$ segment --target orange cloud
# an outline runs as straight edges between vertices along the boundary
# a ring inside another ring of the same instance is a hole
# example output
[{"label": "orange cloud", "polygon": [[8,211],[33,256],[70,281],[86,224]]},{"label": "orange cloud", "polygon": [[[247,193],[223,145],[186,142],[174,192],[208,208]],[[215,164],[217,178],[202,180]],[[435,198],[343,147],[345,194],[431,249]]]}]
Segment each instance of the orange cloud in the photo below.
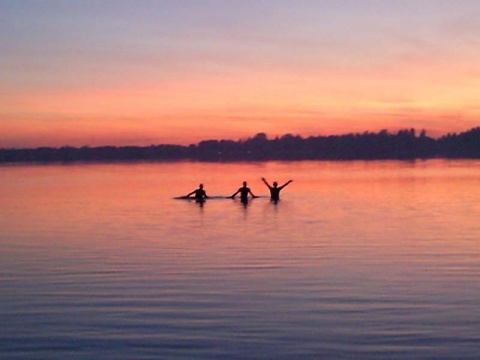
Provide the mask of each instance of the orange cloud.
[{"label": "orange cloud", "polygon": [[36,145],[80,145],[176,143],[187,144],[209,138],[227,138],[236,139],[262,132],[275,136],[290,133],[306,136],[311,135],[396,129],[408,127],[425,128],[439,135],[451,131],[463,131],[478,124],[479,109],[475,104],[480,95],[480,78],[471,75],[476,71],[475,65],[469,67],[419,58],[415,61],[401,57],[395,61],[376,67],[342,67],[322,69],[314,68],[296,69],[280,66],[248,72],[233,72],[224,77],[198,74],[188,79],[152,80],[140,79],[131,86],[114,87],[107,84],[96,87],[83,86],[45,91],[19,89],[3,96],[0,101],[2,120],[0,127],[2,134],[1,147],[22,143]]}]

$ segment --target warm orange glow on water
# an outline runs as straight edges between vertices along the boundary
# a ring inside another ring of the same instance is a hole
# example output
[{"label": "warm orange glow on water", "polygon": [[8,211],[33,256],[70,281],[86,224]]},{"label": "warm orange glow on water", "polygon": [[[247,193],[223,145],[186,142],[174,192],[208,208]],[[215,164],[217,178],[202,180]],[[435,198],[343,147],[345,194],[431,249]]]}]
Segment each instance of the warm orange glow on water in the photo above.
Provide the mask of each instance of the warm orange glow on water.
[{"label": "warm orange glow on water", "polygon": [[[205,262],[214,267],[234,262],[239,255],[252,264],[269,262],[268,258],[276,254],[288,262],[287,254],[294,254],[298,261],[317,261],[316,265],[328,271],[333,266],[348,272],[362,271],[363,264],[374,264],[383,270],[376,274],[381,277],[391,275],[395,261],[400,267],[405,257],[411,267],[428,268],[429,256],[458,256],[472,254],[462,261],[474,261],[480,255],[475,240],[480,232],[476,216],[480,211],[476,166],[465,167],[451,179],[445,171],[445,162],[439,162],[440,168],[429,165],[423,172],[421,163],[328,163],[304,162],[300,163],[233,164],[202,164],[198,163],[24,167],[2,168],[2,180],[5,191],[2,200],[2,233],[19,233],[24,240],[22,246],[38,246],[55,249],[55,256],[67,256],[73,248],[81,245],[107,263],[127,254],[139,259],[151,257],[150,251],[161,244],[165,255],[184,241],[182,253],[170,253],[175,257],[188,257],[201,255]],[[185,194],[197,186],[200,181],[204,182],[208,194],[226,196],[232,194],[246,179],[255,194],[267,196],[267,190],[258,178],[263,175],[271,182],[276,180],[281,184],[293,177],[294,182],[283,190],[281,203],[276,207],[266,199],[253,200],[246,210],[234,200],[212,200],[202,209],[198,205],[172,200],[173,196]],[[277,228],[279,238],[264,238],[260,241],[255,238],[255,227]],[[211,226],[212,237],[197,244],[195,232],[205,226]],[[129,236],[112,239],[108,234],[120,226]],[[197,217],[194,223],[184,223],[191,216]],[[340,265],[330,255],[338,259],[349,259]],[[49,236],[56,233],[64,234],[60,238]],[[113,240],[117,245],[110,251]],[[245,236],[232,236],[243,232]]]},{"label": "warm orange glow on water", "polygon": [[[49,329],[49,338],[64,337],[67,332],[79,337],[92,336],[90,329],[101,326],[111,330],[108,339],[120,332],[119,343],[134,330],[156,340],[154,347],[191,334],[197,342],[199,332],[215,341],[226,332],[229,340],[252,332],[255,345],[264,340],[269,346],[280,330],[293,339],[301,335],[305,347],[321,348],[327,335],[338,338],[342,349],[367,337],[376,354],[388,344],[399,347],[398,338],[414,331],[414,345],[421,339],[437,339],[443,353],[462,339],[477,339],[476,322],[471,320],[477,306],[480,250],[478,246],[480,202],[478,161],[381,162],[154,163],[27,166],[0,166],[0,277],[3,283],[0,312],[10,330],[24,332],[26,322],[42,329],[46,319],[61,324]],[[203,206],[193,201],[172,199],[195,189],[202,181],[209,196],[228,196],[240,186],[246,180],[254,193],[263,196],[244,205],[237,199],[210,198]],[[271,203],[261,176],[281,184],[290,179],[295,181],[282,190],[279,204]],[[449,337],[445,336],[445,327],[458,329]],[[389,345],[384,356],[392,353]],[[414,346],[409,342],[401,350]],[[19,315],[24,320],[16,326]],[[191,326],[200,323],[201,329]]]},{"label": "warm orange glow on water", "polygon": [[[200,162],[44,165],[0,165],[0,343],[2,358],[54,358],[177,359],[214,358],[269,359],[480,359],[480,314],[477,307],[480,296],[480,164],[479,160],[204,163]],[[480,2],[456,1],[148,1],[129,1],[2,1],[0,7],[0,148],[121,145],[190,144],[209,139],[245,139],[263,131],[271,139],[286,134],[309,136],[415,129],[433,137],[466,131],[479,126],[480,70]],[[281,193],[279,204],[272,203],[262,177],[281,183],[294,179]],[[245,180],[258,198],[245,203],[228,198]],[[202,182],[210,198],[205,203],[173,198],[191,192]]]},{"label": "warm orange glow on water", "polygon": [[[8,229],[21,228],[27,223],[32,230],[41,225],[46,233],[58,227],[71,226],[85,231],[93,226],[102,232],[102,219],[106,216],[121,217],[122,226],[135,227],[150,223],[155,216],[168,218],[162,220],[163,226],[181,227],[181,212],[186,203],[171,200],[173,196],[185,194],[203,182],[209,195],[227,196],[233,193],[245,179],[256,195],[267,196],[268,191],[259,178],[265,176],[270,182],[278,181],[280,185],[293,178],[293,183],[283,190],[281,206],[272,213],[272,205],[265,199],[253,200],[250,211],[257,221],[263,221],[277,212],[290,211],[293,220],[314,224],[333,221],[340,237],[345,241],[366,241],[374,248],[386,239],[387,243],[377,248],[384,252],[384,246],[394,252],[402,252],[405,245],[402,234],[412,229],[439,232],[456,229],[460,232],[477,227],[476,218],[469,215],[480,212],[480,204],[474,199],[478,194],[478,176],[475,165],[464,167],[451,178],[448,174],[447,162],[438,162],[439,168],[431,165],[422,170],[422,162],[374,162],[332,163],[326,162],[209,164],[187,162],[170,164],[104,165],[86,165],[3,168],[3,181],[8,187],[3,200],[6,214],[22,211],[23,216],[14,218],[4,224]],[[248,214],[241,206],[232,206],[232,200],[214,201],[206,205],[210,211],[219,211],[232,222],[237,212]],[[300,229],[294,244],[309,247],[315,239],[308,236],[308,225]],[[445,243],[443,249],[430,249],[428,243],[421,243],[430,251],[455,252],[456,241],[452,239]],[[349,223],[360,218],[363,222],[352,239],[346,231]],[[435,210],[439,206],[450,211],[447,219]],[[196,206],[189,206],[188,211],[200,211]],[[29,191],[17,192],[17,188],[25,188]],[[419,238],[430,235],[418,233]],[[311,202],[313,197],[319,202]],[[282,227],[289,224],[277,224]],[[34,179],[29,175],[35,173]]]}]

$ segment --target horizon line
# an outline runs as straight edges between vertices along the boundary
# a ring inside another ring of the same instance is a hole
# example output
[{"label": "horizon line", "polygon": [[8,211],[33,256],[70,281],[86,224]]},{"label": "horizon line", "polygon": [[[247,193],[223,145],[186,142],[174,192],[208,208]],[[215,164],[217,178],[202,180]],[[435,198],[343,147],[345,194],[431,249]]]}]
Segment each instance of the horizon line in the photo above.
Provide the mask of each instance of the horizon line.
[{"label": "horizon line", "polygon": [[[267,133],[263,132],[258,132],[251,137],[234,139],[224,138],[206,138],[195,143],[191,143],[186,145],[171,143],[152,143],[149,145],[135,145],[131,144],[121,145],[115,145],[109,144],[92,146],[88,145],[75,146],[66,144],[59,146],[50,146],[48,145],[32,147],[12,147],[8,148],[4,147],[0,147],[0,150],[32,150],[46,148],[56,149],[67,148],[77,148],[75,149],[88,148],[117,147],[117,148],[132,147],[140,147],[138,148],[156,146],[173,146],[188,147],[198,145],[203,142],[212,141],[229,141],[240,142],[255,138],[260,135],[265,136],[266,140],[269,141],[279,139],[288,136],[298,137],[302,139],[321,137],[339,137],[353,135],[378,134],[385,132],[390,135],[398,134],[403,131],[414,131],[416,137],[418,129],[414,127],[407,127],[394,131],[387,129],[383,129],[376,131],[365,130],[361,132],[349,132],[333,134],[322,134],[303,136],[298,134],[288,133],[281,135],[277,135],[273,138],[269,138]],[[450,135],[454,136],[477,129],[480,129],[480,126],[476,126],[466,130],[458,132],[451,132],[435,137],[428,136],[428,130],[422,128],[418,134],[424,133],[424,136],[432,139],[437,140]]]}]

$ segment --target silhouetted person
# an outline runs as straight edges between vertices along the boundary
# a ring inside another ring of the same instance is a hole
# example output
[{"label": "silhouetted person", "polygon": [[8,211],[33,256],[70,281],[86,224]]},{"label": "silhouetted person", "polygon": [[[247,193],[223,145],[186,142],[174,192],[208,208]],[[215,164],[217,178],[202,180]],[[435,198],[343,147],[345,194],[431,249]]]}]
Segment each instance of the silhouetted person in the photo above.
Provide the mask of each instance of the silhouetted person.
[{"label": "silhouetted person", "polygon": [[248,197],[249,193],[252,197],[253,198],[254,198],[258,197],[254,195],[250,189],[250,188],[247,187],[247,183],[245,180],[243,183],[243,186],[237,190],[234,194],[229,197],[231,198],[235,198],[236,195],[240,193],[240,198],[243,204],[248,202]]},{"label": "silhouetted person", "polygon": [[203,184],[200,184],[198,189],[195,190],[191,192],[185,196],[187,198],[192,196],[190,195],[194,195],[195,200],[198,202],[202,202],[208,197],[204,189],[203,188]]},{"label": "silhouetted person", "polygon": [[273,186],[269,185],[265,178],[262,178],[262,180],[268,188],[269,188],[271,197],[271,201],[277,202],[279,199],[280,191],[289,184],[294,180],[290,180],[281,186],[278,186],[278,184],[275,180],[275,182],[273,182]]}]

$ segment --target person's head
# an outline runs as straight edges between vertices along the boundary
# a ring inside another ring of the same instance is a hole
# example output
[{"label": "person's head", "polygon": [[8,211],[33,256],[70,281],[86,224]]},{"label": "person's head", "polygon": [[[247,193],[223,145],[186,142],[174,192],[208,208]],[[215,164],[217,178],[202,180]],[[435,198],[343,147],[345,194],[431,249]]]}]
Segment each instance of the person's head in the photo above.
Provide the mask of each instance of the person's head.
[{"label": "person's head", "polygon": [[277,187],[278,185],[279,184],[275,181],[274,183],[273,181],[273,187]]},{"label": "person's head", "polygon": [[202,189],[203,189],[203,184],[199,184],[199,188]]},{"label": "person's head", "polygon": [[245,187],[247,186],[247,182],[245,180],[243,183],[244,188]]}]

